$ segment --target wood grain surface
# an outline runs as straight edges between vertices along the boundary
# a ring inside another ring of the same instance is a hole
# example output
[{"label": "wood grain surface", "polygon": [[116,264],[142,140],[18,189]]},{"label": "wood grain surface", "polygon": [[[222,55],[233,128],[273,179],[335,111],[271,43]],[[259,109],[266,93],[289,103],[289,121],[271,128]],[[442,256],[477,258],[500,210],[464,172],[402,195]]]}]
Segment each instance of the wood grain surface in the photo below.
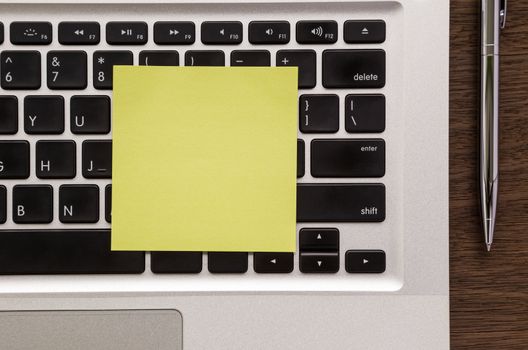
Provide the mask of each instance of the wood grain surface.
[{"label": "wood grain surface", "polygon": [[500,172],[498,218],[494,242],[491,254],[485,251],[479,217],[477,176],[479,91],[479,26],[480,0],[451,0],[450,131],[450,219],[451,341],[452,349],[528,350],[528,0],[509,0],[507,24],[501,38]]}]

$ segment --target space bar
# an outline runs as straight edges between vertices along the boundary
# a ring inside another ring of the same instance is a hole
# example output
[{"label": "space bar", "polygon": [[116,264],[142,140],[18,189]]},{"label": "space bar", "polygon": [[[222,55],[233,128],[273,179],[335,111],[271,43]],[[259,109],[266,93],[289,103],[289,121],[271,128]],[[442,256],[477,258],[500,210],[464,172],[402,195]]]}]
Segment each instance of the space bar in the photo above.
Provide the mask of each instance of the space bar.
[{"label": "space bar", "polygon": [[37,274],[109,274],[142,273],[145,268],[145,252],[126,252],[110,250],[110,230],[10,230],[8,231],[0,231],[0,275]]}]

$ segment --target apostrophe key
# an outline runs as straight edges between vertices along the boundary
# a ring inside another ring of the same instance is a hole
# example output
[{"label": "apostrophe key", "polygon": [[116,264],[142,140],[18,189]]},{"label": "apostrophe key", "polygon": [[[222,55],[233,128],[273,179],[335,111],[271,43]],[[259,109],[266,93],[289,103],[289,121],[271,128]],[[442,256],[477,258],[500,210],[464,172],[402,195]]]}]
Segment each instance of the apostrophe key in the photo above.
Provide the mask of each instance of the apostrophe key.
[{"label": "apostrophe key", "polygon": [[298,66],[298,86],[303,89],[314,88],[316,84],[316,54],[314,50],[279,50],[276,55],[276,65],[280,67],[287,66]]},{"label": "apostrophe key", "polygon": [[345,268],[347,272],[352,273],[383,273],[386,268],[386,259],[385,252],[381,250],[348,250],[345,255]]},{"label": "apostrophe key", "polygon": [[334,133],[338,131],[339,127],[339,97],[336,95],[301,95],[299,101],[299,127],[301,132],[306,133]]},{"label": "apostrophe key", "polygon": [[242,252],[208,252],[208,268],[209,272],[214,273],[243,273],[247,272],[248,268],[248,253]]},{"label": "apostrophe key", "polygon": [[111,106],[110,97],[103,95],[99,96],[77,95],[70,98],[70,128],[72,133],[77,134],[108,134],[110,131],[111,121]]},{"label": "apostrophe key", "polygon": [[47,84],[49,89],[85,89],[87,85],[87,56],[85,51],[49,51],[47,55]]},{"label": "apostrophe key", "polygon": [[305,173],[305,145],[304,140],[298,138],[297,143],[297,178],[303,177]]},{"label": "apostrophe key", "polygon": [[323,79],[323,86],[326,88],[381,88],[385,86],[385,51],[380,49],[372,49],[370,50],[324,50],[323,55],[322,71]]},{"label": "apostrophe key", "polygon": [[82,145],[82,174],[84,178],[111,178],[112,170],[112,140],[85,140]]},{"label": "apostrophe key", "polygon": [[25,179],[29,177],[30,167],[30,147],[29,142],[22,140],[0,141],[0,179]]},{"label": "apostrophe key", "polygon": [[253,255],[254,271],[258,273],[291,273],[293,269],[294,254],[286,252],[255,252]]},{"label": "apostrophe key", "polygon": [[93,55],[93,84],[95,89],[112,89],[113,75],[113,65],[133,65],[133,55],[131,51],[95,51]]},{"label": "apostrophe key", "polygon": [[201,26],[201,35],[202,43],[210,45],[227,44],[241,44],[243,37],[243,27],[241,22],[234,21],[228,22],[229,21],[220,22],[216,22],[211,21],[207,22],[203,22]]},{"label": "apostrophe key", "polygon": [[338,26],[336,21],[301,21],[297,22],[296,27],[296,39],[298,43],[303,44],[332,44],[336,42],[338,37]]},{"label": "apostrophe key", "polygon": [[299,183],[297,186],[297,222],[382,222],[385,218],[385,186],[381,184],[327,184]]},{"label": "apostrophe key", "polygon": [[0,274],[5,275],[28,274],[99,274],[142,273],[145,268],[145,252],[111,251],[110,246],[110,230],[15,230],[13,231],[3,231],[0,235]]},{"label": "apostrophe key", "polygon": [[271,62],[270,52],[266,50],[235,50],[231,52],[231,66],[270,66]]},{"label": "apostrophe key", "polygon": [[202,271],[202,252],[179,252],[176,251],[172,252],[151,252],[151,269],[153,273],[198,273]]},{"label": "apostrophe key", "polygon": [[18,100],[16,96],[0,96],[0,134],[16,134],[18,130]]},{"label": "apostrophe key", "polygon": [[58,36],[59,42],[63,45],[95,45],[99,44],[100,40],[100,27],[99,23],[95,22],[60,22],[58,28]]},{"label": "apostrophe key", "polygon": [[385,131],[386,111],[386,105],[385,96],[381,94],[352,94],[345,97],[345,128],[348,133],[379,133]]},{"label": "apostrophe key", "polygon": [[344,41],[347,43],[382,43],[385,41],[386,31],[386,23],[382,20],[349,20],[344,23]]},{"label": "apostrophe key", "polygon": [[59,220],[63,223],[96,223],[99,219],[99,187],[96,185],[62,185],[59,189]]},{"label": "apostrophe key", "polygon": [[144,22],[108,22],[106,26],[106,39],[108,44],[113,45],[142,45],[146,43],[148,39],[148,25]]},{"label": "apostrophe key", "polygon": [[11,43],[15,45],[49,45],[52,41],[52,24],[48,22],[12,22],[10,26],[10,35]]},{"label": "apostrophe key", "polygon": [[286,21],[251,21],[248,26],[249,38],[249,42],[253,44],[285,44],[289,43],[290,39],[290,23]]},{"label": "apostrophe key", "polygon": [[74,178],[76,174],[76,145],[74,141],[70,140],[64,140],[60,141],[56,140],[41,140],[36,143],[35,169],[37,177],[43,179],[54,178],[52,179],[67,178]]},{"label": "apostrophe key", "polygon": [[381,177],[385,175],[385,141],[380,139],[315,139],[311,141],[311,174],[315,177]]},{"label": "apostrophe key", "polygon": [[1,85],[2,89],[9,90],[21,90],[19,89],[34,90],[39,89],[41,85],[41,54],[37,51],[3,51],[0,55],[0,63]]},{"label": "apostrophe key", "polygon": [[24,98],[24,129],[27,134],[62,134],[64,131],[64,99],[61,95],[53,96],[47,96],[31,95]]},{"label": "apostrophe key", "polygon": [[159,51],[150,50],[148,51],[141,51],[139,54],[139,65],[146,66],[179,66],[179,55],[177,51],[173,50],[169,50]]},{"label": "apostrophe key", "polygon": [[225,66],[225,55],[223,51],[217,50],[193,50],[185,52],[185,66]]},{"label": "apostrophe key", "polygon": [[195,24],[192,22],[156,22],[154,25],[154,42],[159,45],[192,45],[195,41]]},{"label": "apostrophe key", "polygon": [[53,188],[49,185],[17,185],[13,187],[13,205],[12,209],[13,217],[13,222],[21,224],[50,223],[53,219]]}]

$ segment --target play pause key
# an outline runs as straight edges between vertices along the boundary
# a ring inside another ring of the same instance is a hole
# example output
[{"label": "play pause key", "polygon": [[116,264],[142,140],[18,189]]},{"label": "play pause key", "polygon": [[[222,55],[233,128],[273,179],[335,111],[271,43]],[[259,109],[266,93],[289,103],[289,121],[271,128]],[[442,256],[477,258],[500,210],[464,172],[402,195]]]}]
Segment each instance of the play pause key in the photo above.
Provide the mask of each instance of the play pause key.
[{"label": "play pause key", "polygon": [[347,250],[345,257],[345,268],[347,272],[352,273],[384,273],[386,266],[386,259],[385,252],[381,250]]},{"label": "play pause key", "polygon": [[268,252],[255,252],[254,255],[254,268],[255,272],[260,273],[288,273],[292,272],[293,268],[293,253],[288,253],[282,252],[278,253]]}]

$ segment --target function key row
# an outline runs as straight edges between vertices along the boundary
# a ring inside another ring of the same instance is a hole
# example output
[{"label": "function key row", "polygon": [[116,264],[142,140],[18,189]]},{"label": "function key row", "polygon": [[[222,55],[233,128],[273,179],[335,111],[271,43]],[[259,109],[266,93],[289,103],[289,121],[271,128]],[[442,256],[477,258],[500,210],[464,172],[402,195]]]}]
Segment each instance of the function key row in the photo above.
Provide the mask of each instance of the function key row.
[{"label": "function key row", "polygon": [[[316,20],[314,21],[298,21],[295,28],[296,40],[299,44],[332,44],[338,41],[338,22],[331,20]],[[201,23],[201,40],[204,45],[221,45],[240,44],[243,40],[243,24],[238,21],[207,21]],[[162,21],[154,23],[154,42],[159,45],[190,45],[195,42],[196,30],[194,22],[184,21]],[[19,45],[47,45],[52,42],[53,34],[53,25],[49,22],[12,22],[10,26],[10,39],[12,44]],[[148,40],[148,25],[144,22],[129,22],[118,21],[106,23],[106,42],[111,45],[145,45]],[[99,22],[60,22],[58,28],[58,41],[64,45],[99,45],[101,38]],[[343,28],[344,42],[349,43],[381,43],[385,41],[386,31],[386,23],[381,20],[349,20],[344,23]],[[290,23],[286,21],[253,21],[248,24],[249,42],[253,44],[286,44],[290,42]],[[0,45],[3,41],[3,24],[0,22]]]},{"label": "function key row", "polygon": [[[347,50],[325,50],[322,54],[322,83],[325,88],[381,88],[385,86],[386,53],[381,49],[349,49]],[[4,90],[39,89],[41,85],[41,54],[37,51],[20,51],[2,51],[0,55],[0,85]],[[87,85],[87,53],[80,51],[49,51],[46,58],[47,64],[47,86],[51,89],[85,89]],[[304,89],[314,88],[317,83],[317,55],[315,50],[279,50],[276,54],[276,65],[285,67],[290,66],[298,66],[298,87]],[[133,55],[132,51],[94,51],[93,56],[93,84],[95,89],[112,89],[113,65],[133,65]],[[225,66],[225,52],[220,50],[191,50],[185,52],[184,65],[189,66]],[[231,66],[269,66],[271,62],[269,50],[236,50],[231,52]],[[142,65],[179,65],[179,53],[173,49],[163,51],[141,51],[138,62]]]},{"label": "function key row", "polygon": [[[110,251],[110,230],[5,230],[0,237],[0,247],[8,247],[8,249],[0,249],[0,275],[25,274],[50,274],[143,273],[145,269],[145,252]],[[151,270],[155,273],[200,273],[202,269],[202,252],[151,252]],[[345,270],[349,273],[381,273],[385,271],[386,259],[384,250],[348,250],[345,254]],[[248,253],[208,252],[208,270],[212,273],[246,273],[248,269]],[[253,253],[253,270],[258,273],[292,273],[294,264],[293,253]],[[325,265],[326,259],[313,258],[316,267],[311,271],[306,271],[306,263],[300,262],[300,271],[307,273],[336,273],[335,265]],[[2,192],[2,186],[0,186],[0,196]]]}]

